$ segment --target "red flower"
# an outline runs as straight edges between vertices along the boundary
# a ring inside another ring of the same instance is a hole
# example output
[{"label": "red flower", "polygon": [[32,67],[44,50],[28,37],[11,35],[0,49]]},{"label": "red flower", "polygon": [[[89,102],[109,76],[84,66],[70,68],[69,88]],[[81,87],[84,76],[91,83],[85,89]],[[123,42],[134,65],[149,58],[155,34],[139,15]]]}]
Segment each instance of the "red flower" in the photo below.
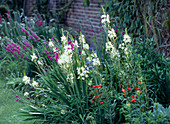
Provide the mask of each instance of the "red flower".
[{"label": "red flower", "polygon": [[96,97],[96,99],[100,98],[100,95],[96,95],[95,97],[94,95],[94,100]]},{"label": "red flower", "polygon": [[103,104],[105,102],[100,102],[100,104]]},{"label": "red flower", "polygon": [[101,86],[101,84],[95,86],[98,88],[102,87]]},{"label": "red flower", "polygon": [[140,88],[135,88],[135,90],[140,90]]},{"label": "red flower", "polygon": [[101,86],[101,84],[97,85],[94,85],[91,87],[96,88],[100,88]]},{"label": "red flower", "polygon": [[136,99],[131,99],[131,100],[133,103],[136,102]]},{"label": "red flower", "polygon": [[134,103],[136,100],[137,95],[136,97],[136,95],[132,95],[131,97],[132,99],[130,100]]},{"label": "red flower", "polygon": [[125,89],[122,88],[121,90],[124,94],[125,93]]},{"label": "red flower", "polygon": [[128,91],[132,90],[133,89],[128,87]]},{"label": "red flower", "polygon": [[143,92],[139,89],[141,88],[136,88],[134,89],[141,92],[139,93],[141,93]]},{"label": "red flower", "polygon": [[93,100],[91,100],[91,105],[93,102]]},{"label": "red flower", "polygon": [[136,98],[136,95],[132,95],[131,98],[134,98],[132,99]]},{"label": "red flower", "polygon": [[98,88],[94,85],[91,87],[96,88]]}]

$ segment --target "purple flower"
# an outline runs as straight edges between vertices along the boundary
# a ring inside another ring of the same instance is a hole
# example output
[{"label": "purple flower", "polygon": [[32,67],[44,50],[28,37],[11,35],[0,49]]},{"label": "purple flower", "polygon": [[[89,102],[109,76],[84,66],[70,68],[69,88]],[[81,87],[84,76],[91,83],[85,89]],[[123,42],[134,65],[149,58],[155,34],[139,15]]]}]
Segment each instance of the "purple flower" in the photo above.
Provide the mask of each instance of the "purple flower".
[{"label": "purple flower", "polygon": [[78,31],[80,32],[82,30],[79,29]]},{"label": "purple flower", "polygon": [[25,56],[25,61],[27,58],[27,56]]},{"label": "purple flower", "polygon": [[71,45],[71,49],[74,49],[74,46],[76,45],[72,44]]},{"label": "purple flower", "polygon": [[124,28],[121,29],[124,30]]},{"label": "purple flower", "polygon": [[68,42],[68,44],[72,43],[72,40]]},{"label": "purple flower", "polygon": [[30,48],[31,50],[33,46],[33,45],[31,43]]},{"label": "purple flower", "polygon": [[41,20],[40,22],[40,26],[43,24]]},{"label": "purple flower", "polygon": [[44,71],[47,71],[47,69],[44,69]]},{"label": "purple flower", "polygon": [[54,38],[55,37],[50,38],[53,40]]},{"label": "purple flower", "polygon": [[52,76],[51,77],[52,79]]},{"label": "purple flower", "polygon": [[19,101],[19,99],[16,99],[16,101]]},{"label": "purple flower", "polygon": [[52,56],[51,55],[47,55],[48,58]]},{"label": "purple flower", "polygon": [[94,32],[93,28],[91,31]]},{"label": "purple flower", "polygon": [[102,29],[99,30],[102,31]]},{"label": "purple flower", "polygon": [[24,54],[21,54],[20,57],[23,58],[24,56]]},{"label": "purple flower", "polygon": [[122,32],[122,35],[126,34],[124,33],[126,32]]},{"label": "purple flower", "polygon": [[16,97],[19,97],[17,94]]},{"label": "purple flower", "polygon": [[118,29],[115,30],[118,31]]}]

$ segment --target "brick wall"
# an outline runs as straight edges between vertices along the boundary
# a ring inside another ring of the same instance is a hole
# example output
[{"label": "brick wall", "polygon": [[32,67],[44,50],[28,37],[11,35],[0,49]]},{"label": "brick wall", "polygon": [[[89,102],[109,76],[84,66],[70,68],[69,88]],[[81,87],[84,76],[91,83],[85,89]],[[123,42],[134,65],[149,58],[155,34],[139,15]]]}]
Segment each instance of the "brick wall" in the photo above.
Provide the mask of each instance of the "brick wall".
[{"label": "brick wall", "polygon": [[77,31],[81,30],[81,31],[85,36],[87,41],[91,44],[93,40],[93,36],[94,32],[96,34],[96,38],[99,40],[101,39],[100,32],[101,26],[100,21],[101,23],[101,13],[100,15],[101,6],[105,4],[101,2],[97,2],[100,0],[90,0],[90,6],[88,7],[89,6],[84,7],[83,4],[83,0],[74,0],[70,7],[69,11],[67,15],[67,19],[65,24],[70,27],[71,27]]},{"label": "brick wall", "polygon": [[[91,43],[92,40],[93,42],[93,36],[94,32],[96,34],[96,38],[99,40],[101,39],[100,32],[100,27],[101,18],[100,20],[101,15],[100,14],[101,6],[105,4],[103,2],[99,2],[99,0],[90,0],[90,6],[83,7],[83,1],[85,0],[74,0],[71,5],[69,9],[69,11],[66,16],[66,21],[63,23],[67,26],[72,28],[77,31],[81,30],[81,32],[85,35],[87,42]],[[50,12],[55,13],[61,6],[62,8],[62,2],[64,1],[65,3],[69,2],[66,0],[49,0],[48,3],[48,7]],[[31,10],[37,0],[26,0],[26,9],[28,13],[27,12],[28,17],[32,12]]]}]

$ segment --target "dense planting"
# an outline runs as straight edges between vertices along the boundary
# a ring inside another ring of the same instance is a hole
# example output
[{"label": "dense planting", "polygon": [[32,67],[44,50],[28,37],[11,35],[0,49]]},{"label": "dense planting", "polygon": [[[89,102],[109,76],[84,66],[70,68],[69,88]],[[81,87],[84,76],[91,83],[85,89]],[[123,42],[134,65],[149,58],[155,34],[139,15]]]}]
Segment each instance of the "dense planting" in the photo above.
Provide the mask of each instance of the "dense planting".
[{"label": "dense planting", "polygon": [[[83,123],[98,124],[129,123],[169,123],[170,108],[168,103],[166,103],[168,95],[167,93],[168,89],[169,76],[169,59],[163,57],[163,53],[157,51],[160,49],[154,47],[153,39],[146,38],[142,39],[138,38],[136,41],[132,38],[133,34],[127,33],[129,29],[122,27],[120,31],[116,25],[111,26],[110,16],[105,11],[102,7],[103,13],[101,16],[101,34],[104,40],[100,41],[96,41],[95,34],[93,39],[94,47],[90,48],[84,35],[80,32],[79,36],[75,37],[66,30],[54,24],[48,25],[41,15],[36,15],[30,18],[24,17],[21,21],[19,12],[12,12],[13,19],[9,10],[7,10],[7,16],[1,17],[0,28],[1,26],[1,60],[1,74],[7,82],[7,86],[21,92],[25,98],[17,95],[16,102],[23,102],[27,107],[21,109],[21,113],[30,119],[39,121],[45,123]],[[162,102],[164,108],[160,103]]]}]

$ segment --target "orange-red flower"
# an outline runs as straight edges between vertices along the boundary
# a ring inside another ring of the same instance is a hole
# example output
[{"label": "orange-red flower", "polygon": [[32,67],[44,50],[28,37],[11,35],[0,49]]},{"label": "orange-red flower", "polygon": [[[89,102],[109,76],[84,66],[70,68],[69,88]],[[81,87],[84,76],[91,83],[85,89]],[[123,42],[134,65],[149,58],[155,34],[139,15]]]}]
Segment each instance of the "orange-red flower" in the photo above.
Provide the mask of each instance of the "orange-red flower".
[{"label": "orange-red flower", "polygon": [[129,84],[127,87],[128,91],[132,90],[132,88],[129,88]]},{"label": "orange-red flower", "polygon": [[125,93],[125,89],[122,88],[121,90],[124,94]]},{"label": "orange-red flower", "polygon": [[133,103],[136,102],[136,99],[131,99],[131,100]]},{"label": "orange-red flower", "polygon": [[133,98],[133,99],[137,97],[136,95],[132,95],[131,98]]},{"label": "orange-red flower", "polygon": [[140,88],[135,88],[135,90],[140,90]]},{"label": "orange-red flower", "polygon": [[101,86],[101,84],[97,85],[94,85],[91,87],[96,88],[100,88]]},{"label": "orange-red flower", "polygon": [[100,98],[100,95],[97,95],[93,97],[95,99],[96,97],[96,99]]},{"label": "orange-red flower", "polygon": [[128,91],[132,90],[133,89],[128,87],[128,89],[127,87]]},{"label": "orange-red flower", "polygon": [[136,98],[137,96],[136,95],[132,95],[131,97],[132,99],[131,100],[133,103],[136,102]]},{"label": "orange-red flower", "polygon": [[91,105],[93,102],[93,100],[91,100]]},{"label": "orange-red flower", "polygon": [[100,102],[100,104],[103,104],[105,102]]},{"label": "orange-red flower", "polygon": [[141,93],[143,92],[139,89],[141,88],[135,88],[135,90],[139,91]]}]

